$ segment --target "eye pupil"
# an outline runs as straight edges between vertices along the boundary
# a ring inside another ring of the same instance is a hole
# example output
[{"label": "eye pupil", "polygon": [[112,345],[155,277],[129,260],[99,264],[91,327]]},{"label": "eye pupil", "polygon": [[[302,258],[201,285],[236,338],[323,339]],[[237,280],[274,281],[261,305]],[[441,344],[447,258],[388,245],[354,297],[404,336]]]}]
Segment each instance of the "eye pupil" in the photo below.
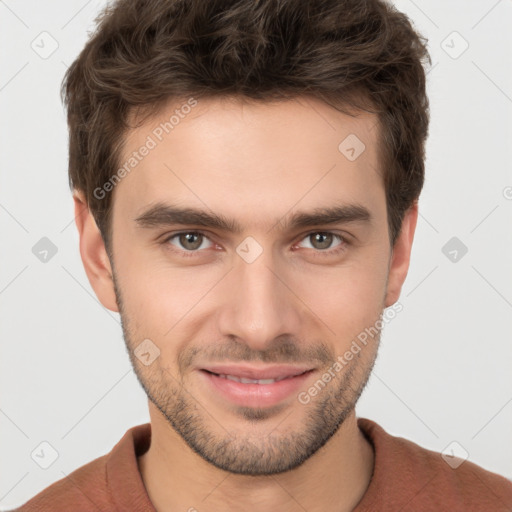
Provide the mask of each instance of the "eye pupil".
[{"label": "eye pupil", "polygon": [[[320,249],[324,249],[329,248],[332,243],[332,239],[333,235],[329,233],[315,233],[313,236],[315,241],[313,244],[316,248]],[[315,243],[319,241],[320,243],[320,247],[316,247]]]},{"label": "eye pupil", "polygon": [[[201,237],[202,235],[198,233],[185,233],[180,235],[179,240],[183,247],[192,250],[196,249],[201,246]],[[193,238],[193,236],[197,238],[195,242],[191,242],[191,238]],[[192,243],[192,246],[186,244],[189,244]]]}]

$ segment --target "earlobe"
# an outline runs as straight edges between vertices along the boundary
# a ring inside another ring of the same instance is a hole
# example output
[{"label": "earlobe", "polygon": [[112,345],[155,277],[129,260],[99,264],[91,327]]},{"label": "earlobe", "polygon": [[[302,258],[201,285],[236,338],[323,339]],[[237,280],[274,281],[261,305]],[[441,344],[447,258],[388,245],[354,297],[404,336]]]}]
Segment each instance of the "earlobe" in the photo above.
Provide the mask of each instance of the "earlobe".
[{"label": "earlobe", "polygon": [[115,294],[111,265],[101,233],[91,212],[90,211],[82,191],[74,190],[73,197],[75,208],[75,221],[79,234],[80,242],[80,252],[85,271],[92,287],[101,304],[111,311],[119,312]]},{"label": "earlobe", "polygon": [[418,203],[416,200],[413,205],[407,210],[404,216],[400,233],[394,246],[389,268],[388,281],[385,303],[385,307],[389,307],[397,302],[400,296],[402,286],[404,282],[408,272],[413,241],[417,222],[418,212]]}]

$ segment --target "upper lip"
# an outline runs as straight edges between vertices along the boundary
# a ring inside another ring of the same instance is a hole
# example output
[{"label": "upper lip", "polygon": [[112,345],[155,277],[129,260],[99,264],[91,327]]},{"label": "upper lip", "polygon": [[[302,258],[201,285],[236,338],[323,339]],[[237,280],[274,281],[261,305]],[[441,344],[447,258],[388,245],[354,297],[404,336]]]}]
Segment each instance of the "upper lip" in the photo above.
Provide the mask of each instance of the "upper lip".
[{"label": "upper lip", "polygon": [[200,369],[218,374],[229,375],[241,378],[247,378],[256,380],[265,379],[272,379],[299,375],[307,371],[312,370],[312,368],[308,367],[285,365],[278,365],[262,367],[258,367],[245,365],[211,365]]}]

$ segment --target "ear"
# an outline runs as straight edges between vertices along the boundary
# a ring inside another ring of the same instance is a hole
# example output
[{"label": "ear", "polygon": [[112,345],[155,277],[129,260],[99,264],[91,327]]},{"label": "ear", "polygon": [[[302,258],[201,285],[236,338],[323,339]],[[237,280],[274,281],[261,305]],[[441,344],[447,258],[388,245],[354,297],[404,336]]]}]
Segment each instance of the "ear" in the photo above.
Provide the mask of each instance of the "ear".
[{"label": "ear", "polygon": [[75,214],[75,221],[79,233],[80,243],[80,252],[85,271],[92,287],[101,304],[108,309],[115,312],[119,311],[115,295],[111,264],[99,229],[93,216],[90,211],[84,195],[82,191],[75,190],[73,195]]},{"label": "ear", "polygon": [[408,272],[413,241],[418,215],[418,203],[416,200],[411,207],[405,213],[400,233],[394,245],[389,267],[388,282],[385,303],[385,307],[389,307],[398,301],[402,287]]}]

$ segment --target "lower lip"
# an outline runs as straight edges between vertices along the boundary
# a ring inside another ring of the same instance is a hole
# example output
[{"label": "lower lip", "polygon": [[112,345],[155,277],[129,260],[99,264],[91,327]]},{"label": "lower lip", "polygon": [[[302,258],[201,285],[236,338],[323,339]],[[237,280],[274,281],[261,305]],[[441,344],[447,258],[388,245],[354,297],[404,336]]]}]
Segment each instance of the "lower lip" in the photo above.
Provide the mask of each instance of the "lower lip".
[{"label": "lower lip", "polygon": [[240,406],[253,407],[269,407],[279,403],[300,389],[313,372],[313,370],[308,371],[300,375],[294,377],[288,378],[269,384],[259,384],[253,383],[247,384],[227,379],[201,369],[200,373],[214,389],[220,391],[221,395],[230,401]]}]

